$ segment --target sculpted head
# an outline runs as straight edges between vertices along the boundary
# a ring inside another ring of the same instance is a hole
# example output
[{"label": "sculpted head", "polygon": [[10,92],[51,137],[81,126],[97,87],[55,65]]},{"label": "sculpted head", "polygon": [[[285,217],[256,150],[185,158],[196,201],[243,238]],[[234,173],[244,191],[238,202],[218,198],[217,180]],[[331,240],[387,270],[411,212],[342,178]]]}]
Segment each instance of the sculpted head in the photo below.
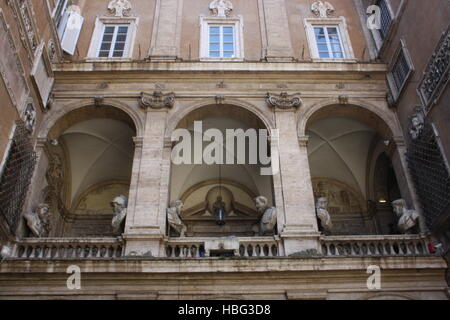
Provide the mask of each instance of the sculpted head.
[{"label": "sculpted head", "polygon": [[392,204],[394,212],[400,217],[403,213],[405,207],[406,209],[406,204],[405,200],[401,199],[399,199],[394,201],[393,200]]},{"label": "sculpted head", "polygon": [[170,203],[170,208],[176,208],[179,213],[180,213],[183,208],[184,205],[182,201],[180,200],[175,200]]},{"label": "sculpted head", "polygon": [[40,204],[37,208],[37,212],[40,218],[47,218],[49,216],[50,210],[49,205],[44,203],[42,204]]},{"label": "sculpted head", "polygon": [[122,195],[118,196],[119,197],[114,198],[111,204],[113,206],[114,212],[119,212],[126,208],[128,203],[126,202],[128,202],[126,197]]},{"label": "sculpted head", "polygon": [[259,196],[254,199],[257,210],[259,212],[266,211],[264,210],[268,208],[268,199],[266,197],[262,196]]},{"label": "sculpted head", "polygon": [[327,210],[328,208],[328,199],[325,197],[321,197],[317,199],[316,208],[319,209]]}]

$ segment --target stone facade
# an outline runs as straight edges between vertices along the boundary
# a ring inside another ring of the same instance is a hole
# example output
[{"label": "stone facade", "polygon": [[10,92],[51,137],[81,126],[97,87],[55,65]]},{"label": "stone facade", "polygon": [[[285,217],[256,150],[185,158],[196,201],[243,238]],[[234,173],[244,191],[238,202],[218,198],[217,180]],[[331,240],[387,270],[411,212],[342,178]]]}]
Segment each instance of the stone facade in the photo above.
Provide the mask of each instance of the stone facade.
[{"label": "stone facade", "polygon": [[[1,74],[0,91],[5,116],[0,118],[0,174],[9,160],[15,121],[21,119],[29,126],[29,138],[36,150],[36,166],[19,217],[45,202],[50,212],[48,236],[35,238],[23,217],[14,233],[0,220],[3,261],[0,265],[0,299],[37,297],[41,298],[174,299],[447,299],[446,262],[441,256],[448,247],[445,232],[428,230],[405,154],[410,142],[412,107],[424,102],[415,88],[434,52],[446,45],[441,32],[450,17],[449,1],[440,0],[430,6],[390,0],[388,8],[397,14],[387,40],[380,46],[377,35],[367,29],[365,8],[374,1],[233,0],[229,1],[193,0],[73,0],[64,7],[65,1],[11,0],[0,5]],[[267,130],[267,142],[272,168],[260,164],[208,165],[194,160],[206,145],[195,145],[197,121],[202,121],[203,130],[250,129]],[[441,78],[426,115],[439,131],[444,153],[449,156],[450,143],[445,109],[449,100],[446,84]],[[390,75],[400,39],[405,40],[415,69],[399,96],[393,99]],[[415,11],[427,10],[437,21],[424,49],[409,39],[415,34],[405,26],[422,27],[426,22],[411,22]],[[188,138],[193,138],[194,164],[174,164],[173,159],[177,129],[187,129]],[[391,203],[401,198],[405,212],[414,212],[416,224],[404,236]],[[64,290],[68,265],[79,265],[83,274],[82,290]],[[367,287],[368,267],[374,265],[381,267],[382,287],[373,291]],[[260,219],[270,212],[270,230],[261,231]],[[330,223],[321,226],[316,209],[324,210]],[[325,58],[319,31],[327,37]],[[254,205],[257,198],[264,198],[264,211]],[[328,205],[315,207],[319,199],[326,199]],[[225,215],[225,224],[216,217],[219,211]],[[220,41],[217,57],[213,41]],[[140,282],[140,289],[135,291],[133,281]],[[121,219],[112,226],[113,214]],[[271,175],[259,174],[265,168]]]}]

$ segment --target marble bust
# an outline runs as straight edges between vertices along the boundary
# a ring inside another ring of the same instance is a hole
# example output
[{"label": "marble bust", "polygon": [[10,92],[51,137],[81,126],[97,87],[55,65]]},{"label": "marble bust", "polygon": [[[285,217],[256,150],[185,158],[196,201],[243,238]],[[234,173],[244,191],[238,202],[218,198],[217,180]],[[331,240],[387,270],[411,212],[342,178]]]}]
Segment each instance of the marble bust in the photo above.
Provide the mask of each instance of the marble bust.
[{"label": "marble bust", "polygon": [[330,233],[333,227],[330,215],[328,211],[328,199],[325,197],[321,197],[317,199],[316,206],[316,213],[319,220],[322,228],[326,233]]},{"label": "marble bust", "polygon": [[113,231],[117,233],[121,231],[122,226],[127,214],[127,210],[128,200],[125,196],[121,195],[115,198],[114,198],[111,204],[113,208],[113,217],[111,225],[112,225],[113,229]]},{"label": "marble bust", "polygon": [[170,228],[171,227],[179,233],[180,237],[185,237],[185,233],[187,229],[186,225],[183,222],[180,217],[184,204],[181,200],[176,200],[171,202],[169,207],[167,210],[167,217]]},{"label": "marble bust", "polygon": [[418,223],[419,216],[416,210],[410,210],[406,208],[406,203],[404,199],[400,199],[392,202],[393,209],[399,219],[397,226],[399,231],[405,234],[411,234],[414,228]]},{"label": "marble bust", "polygon": [[47,237],[51,231],[50,218],[51,215],[49,205],[44,203],[39,205],[35,211],[26,213],[24,215],[28,227],[31,231],[35,237],[40,237],[38,238]]},{"label": "marble bust", "polygon": [[263,236],[266,235],[272,235],[274,232],[274,228],[277,222],[277,211],[275,207],[270,207],[268,204],[268,199],[263,196],[259,196],[254,199],[256,208],[258,213],[262,214],[262,216],[259,225],[259,235]]}]

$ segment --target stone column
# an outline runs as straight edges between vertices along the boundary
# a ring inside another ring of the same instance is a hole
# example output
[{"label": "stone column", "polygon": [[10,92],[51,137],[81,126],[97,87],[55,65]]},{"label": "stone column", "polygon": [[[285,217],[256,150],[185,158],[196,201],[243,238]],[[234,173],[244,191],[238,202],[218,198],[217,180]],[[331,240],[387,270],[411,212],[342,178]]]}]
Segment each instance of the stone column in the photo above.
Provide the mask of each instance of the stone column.
[{"label": "stone column", "polygon": [[279,132],[279,142],[278,146],[280,163],[280,172],[284,210],[284,225],[281,231],[281,237],[284,243],[285,254],[287,255],[309,249],[314,249],[319,250],[319,245],[318,240],[319,236],[316,216],[315,211],[315,205],[310,173],[307,149],[307,145],[308,137],[301,137],[299,140],[297,133],[297,117],[296,108],[300,107],[302,101],[297,97],[290,97],[284,93],[279,97],[273,97],[269,98],[269,102],[275,110],[276,125]]},{"label": "stone column", "polygon": [[288,62],[293,61],[294,56],[289,29],[288,18],[285,0],[260,0],[259,3],[260,8],[262,8],[263,16],[260,21],[261,25],[261,29],[263,36],[263,48],[265,48],[264,56],[268,61],[275,62]]},{"label": "stone column", "polygon": [[170,154],[167,162],[167,149],[164,142],[164,133],[166,125],[168,109],[174,105],[174,94],[164,95],[158,91],[151,95],[143,94],[142,105],[147,112],[144,135],[142,139],[142,146],[136,145],[133,173],[130,191],[130,200],[124,237],[126,241],[126,255],[146,255],[159,256],[161,240],[165,235],[165,214],[168,198],[168,166],[170,169]]},{"label": "stone column", "polygon": [[411,177],[409,171],[406,159],[406,145],[403,137],[394,137],[393,141],[388,152],[392,162],[402,198],[407,202],[408,209],[415,209],[419,214],[419,225],[421,233],[426,233],[429,231],[426,225],[422,210],[419,202],[417,198],[414,185]]},{"label": "stone column", "polygon": [[150,52],[148,57],[152,61],[175,61],[179,55],[183,4],[183,0],[157,0],[156,6]]}]

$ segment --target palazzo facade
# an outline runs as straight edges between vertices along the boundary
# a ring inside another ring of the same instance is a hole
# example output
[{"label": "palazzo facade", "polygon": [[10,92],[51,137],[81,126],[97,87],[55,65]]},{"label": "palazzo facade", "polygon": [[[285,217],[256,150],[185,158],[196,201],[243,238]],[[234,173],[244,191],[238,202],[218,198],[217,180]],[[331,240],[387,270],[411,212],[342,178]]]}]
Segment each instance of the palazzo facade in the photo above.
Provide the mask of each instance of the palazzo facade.
[{"label": "palazzo facade", "polygon": [[[450,144],[448,72],[450,63],[449,32],[450,4],[445,0],[423,1],[387,0],[214,0],[11,0],[2,2],[0,10],[0,94],[1,98],[0,167],[0,299],[448,299],[450,168]],[[228,162],[211,164],[201,158],[221,136],[226,138],[228,130],[243,133],[244,158],[234,155],[235,145],[215,148]],[[81,271],[80,288],[70,288],[67,281],[73,270]],[[255,149],[265,151],[270,163],[248,161]],[[190,147],[179,153],[181,141]],[[173,161],[176,154],[189,161]],[[381,282],[370,282],[379,274]]]}]

